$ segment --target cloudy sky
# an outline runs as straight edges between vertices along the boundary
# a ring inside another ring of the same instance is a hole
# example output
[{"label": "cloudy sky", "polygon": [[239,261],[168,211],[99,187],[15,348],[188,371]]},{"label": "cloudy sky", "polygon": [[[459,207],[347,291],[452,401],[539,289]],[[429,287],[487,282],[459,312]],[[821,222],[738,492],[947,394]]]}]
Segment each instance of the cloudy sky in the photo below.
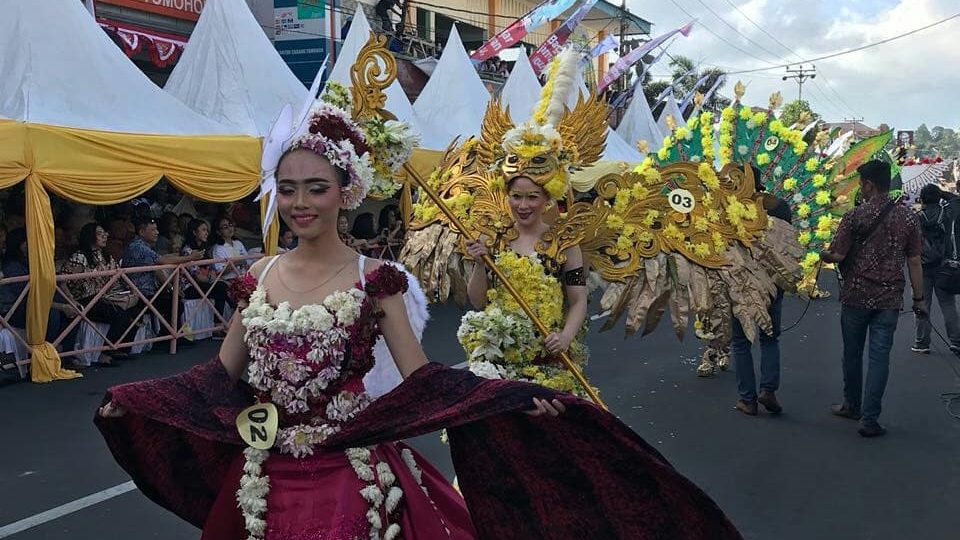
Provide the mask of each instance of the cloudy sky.
[{"label": "cloudy sky", "polygon": [[[689,37],[677,39],[668,52],[682,54],[707,67],[718,65],[732,71],[765,67],[808,59],[873,43],[935,22],[960,12],[960,1],[950,0],[626,0],[630,11],[654,23],[653,36],[668,31],[694,19],[698,21]],[[885,123],[897,129],[912,129],[921,124],[960,127],[960,110],[955,97],[960,89],[960,22],[957,18],[925,31],[865,50],[816,62],[817,78],[803,84],[803,97],[829,122],[861,116],[869,127]],[[797,98],[798,85],[795,80],[781,81],[786,69],[780,67],[766,71],[733,75],[724,93],[732,96],[732,83],[739,79],[749,87],[743,101],[762,106],[773,91],[781,91],[787,101]],[[655,75],[670,72],[664,61],[652,70]]]}]

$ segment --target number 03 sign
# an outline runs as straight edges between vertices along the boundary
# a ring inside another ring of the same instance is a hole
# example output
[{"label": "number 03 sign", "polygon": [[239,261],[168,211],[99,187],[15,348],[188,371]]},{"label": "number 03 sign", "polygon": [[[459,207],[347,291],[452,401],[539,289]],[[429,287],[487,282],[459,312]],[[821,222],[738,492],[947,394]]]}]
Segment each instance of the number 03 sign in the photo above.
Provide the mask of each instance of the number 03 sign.
[{"label": "number 03 sign", "polygon": [[685,214],[692,212],[695,207],[695,200],[691,192],[680,188],[670,191],[667,196],[669,205],[672,209],[678,212]]},{"label": "number 03 sign", "polygon": [[278,428],[278,412],[276,406],[271,403],[259,403],[244,410],[238,415],[236,423],[240,436],[250,447],[260,450],[268,450],[274,445]]}]

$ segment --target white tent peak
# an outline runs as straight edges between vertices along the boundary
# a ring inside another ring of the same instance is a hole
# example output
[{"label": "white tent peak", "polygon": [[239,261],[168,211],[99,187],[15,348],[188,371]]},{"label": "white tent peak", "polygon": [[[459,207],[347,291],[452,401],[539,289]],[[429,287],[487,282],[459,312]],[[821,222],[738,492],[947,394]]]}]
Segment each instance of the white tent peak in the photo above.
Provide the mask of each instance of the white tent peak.
[{"label": "white tent peak", "polygon": [[667,96],[666,102],[657,121],[657,124],[664,136],[672,133],[668,126],[667,121],[667,116],[672,117],[673,121],[676,126],[679,126],[685,123],[682,113],[673,94],[672,93]]},{"label": "white tent peak", "polygon": [[155,85],[129,60],[91,17],[83,5],[75,0],[4,0],[0,27],[0,115],[19,121],[91,129],[149,134],[190,135],[235,133],[231,129],[201,116]]},{"label": "white tent peak", "polygon": [[[361,49],[369,40],[371,28],[360,3],[358,3],[348,32],[336,61],[327,80],[337,82],[347,87],[351,86],[350,69],[357,58]],[[412,106],[398,80],[394,80],[392,84],[385,90],[386,100],[384,108],[399,120],[407,122],[414,132],[421,132],[420,127]]]},{"label": "white tent peak", "polygon": [[467,54],[455,24],[433,73],[414,104],[413,108],[423,130],[423,147],[431,149],[445,149],[457,136],[462,139],[474,135],[478,135],[487,104],[490,100],[490,94],[481,80]]},{"label": "white tent peak", "polygon": [[501,106],[509,108],[511,118],[515,123],[524,122],[532,116],[540,95],[541,87],[526,54],[520,53],[508,78],[501,91],[500,98]]},{"label": "white tent peak", "polygon": [[663,135],[653,116],[651,109],[641,88],[638,86],[625,113],[618,126],[616,132],[629,144],[635,144],[643,139],[648,142],[650,152],[656,152],[662,144]]},{"label": "white tent peak", "polygon": [[266,135],[279,109],[288,103],[297,108],[304,100],[308,90],[289,69],[263,31],[244,0],[208,0],[180,59],[166,83],[165,90],[197,112],[240,133],[256,136]]}]

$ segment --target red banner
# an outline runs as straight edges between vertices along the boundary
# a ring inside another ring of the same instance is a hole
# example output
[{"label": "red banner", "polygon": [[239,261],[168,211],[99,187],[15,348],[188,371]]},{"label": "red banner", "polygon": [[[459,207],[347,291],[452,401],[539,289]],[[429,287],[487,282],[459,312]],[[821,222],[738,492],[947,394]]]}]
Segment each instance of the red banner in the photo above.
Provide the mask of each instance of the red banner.
[{"label": "red banner", "polygon": [[482,62],[498,54],[501,50],[512,46],[524,38],[529,31],[540,26],[548,21],[560,16],[563,12],[574,4],[575,0],[545,0],[539,4],[484,44],[470,56],[473,61]]},{"label": "red banner", "polygon": [[136,10],[160,14],[175,18],[196,21],[202,11],[205,0],[95,0],[100,3],[109,4],[128,8]]},{"label": "red banner", "polygon": [[530,57],[530,61],[536,75],[539,75],[549,62],[560,50],[572,34],[575,28],[592,8],[596,4],[597,0],[587,0],[584,4],[547,38],[534,52]]}]

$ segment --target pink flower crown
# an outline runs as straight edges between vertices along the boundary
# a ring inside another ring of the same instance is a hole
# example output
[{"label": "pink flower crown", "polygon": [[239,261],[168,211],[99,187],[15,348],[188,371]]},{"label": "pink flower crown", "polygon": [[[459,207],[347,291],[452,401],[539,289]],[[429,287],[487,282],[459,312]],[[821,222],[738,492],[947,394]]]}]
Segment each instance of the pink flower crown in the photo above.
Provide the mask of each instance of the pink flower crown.
[{"label": "pink flower crown", "polygon": [[328,159],[332,165],[346,171],[348,178],[348,185],[341,187],[342,203],[345,209],[356,209],[366,197],[374,177],[374,169],[370,161],[370,150],[363,132],[346,111],[326,102],[318,100],[309,112],[307,119],[307,132],[297,136],[291,141],[289,151],[301,148],[308,149]]}]

